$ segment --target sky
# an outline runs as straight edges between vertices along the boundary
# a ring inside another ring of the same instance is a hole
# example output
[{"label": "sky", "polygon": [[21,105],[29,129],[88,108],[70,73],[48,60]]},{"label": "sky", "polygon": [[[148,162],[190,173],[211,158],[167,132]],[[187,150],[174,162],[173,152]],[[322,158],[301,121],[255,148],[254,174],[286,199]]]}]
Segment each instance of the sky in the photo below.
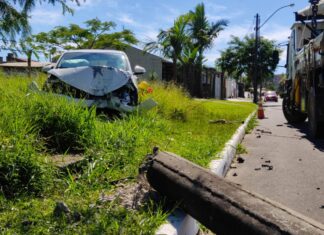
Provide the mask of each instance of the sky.
[{"label": "sky", "polygon": [[[93,0],[80,0],[82,6],[78,6],[74,3],[69,3],[75,11],[73,16],[68,14],[62,15],[62,10],[59,5],[55,6],[45,4],[37,5],[32,12],[30,21],[32,28],[32,33],[46,32],[52,29],[56,26],[68,25],[73,23],[82,25],[84,21],[97,17],[103,21],[114,21],[117,25],[116,30],[120,30],[124,28],[132,30],[141,43],[137,47],[141,47],[142,44],[156,39],[159,29],[166,29],[172,26],[174,20],[180,15],[194,9],[196,5],[202,2],[204,3],[207,15],[209,21],[214,22],[221,19],[225,19],[229,21],[229,25],[216,39],[212,48],[206,52],[205,56],[207,60],[206,65],[213,66],[215,61],[220,55],[220,51],[226,49],[228,43],[232,35],[240,37],[254,33],[255,16],[258,12],[261,17],[261,24],[276,10],[281,7],[290,4],[294,2],[295,6],[282,9],[271,18],[261,29],[261,36],[272,40],[276,40],[279,43],[287,41],[290,34],[290,28],[294,21],[294,15],[293,13],[309,5],[308,0],[275,0],[169,0]],[[281,56],[280,66],[285,64],[285,51]],[[276,73],[283,73],[285,68],[278,68]]]}]

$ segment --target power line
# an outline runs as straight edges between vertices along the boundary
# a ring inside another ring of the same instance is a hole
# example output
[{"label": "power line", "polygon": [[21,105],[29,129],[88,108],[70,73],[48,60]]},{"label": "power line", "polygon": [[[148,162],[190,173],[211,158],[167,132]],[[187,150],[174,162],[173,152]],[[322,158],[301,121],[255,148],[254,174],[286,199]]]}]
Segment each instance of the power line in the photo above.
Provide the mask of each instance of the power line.
[{"label": "power line", "polygon": [[253,33],[254,29],[253,30],[255,22],[255,18],[254,16],[249,27],[248,28],[248,29],[245,35],[249,35]]}]

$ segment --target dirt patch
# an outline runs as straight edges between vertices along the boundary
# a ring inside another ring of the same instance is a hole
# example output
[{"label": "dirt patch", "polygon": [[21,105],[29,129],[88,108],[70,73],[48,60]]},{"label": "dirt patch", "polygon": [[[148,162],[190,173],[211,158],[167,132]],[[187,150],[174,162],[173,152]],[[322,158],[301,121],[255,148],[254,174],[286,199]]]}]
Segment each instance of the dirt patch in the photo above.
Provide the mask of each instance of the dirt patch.
[{"label": "dirt patch", "polygon": [[49,158],[52,163],[56,166],[60,168],[65,168],[70,166],[73,165],[77,164],[83,161],[84,159],[84,157],[80,155],[54,155]]},{"label": "dirt patch", "polygon": [[105,202],[109,202],[116,201],[122,206],[130,210],[137,210],[145,205],[149,200],[157,201],[161,200],[157,192],[151,188],[147,181],[140,176],[136,182],[129,183],[123,182],[116,185],[116,190],[112,194],[106,195],[101,193],[99,200],[104,203]]}]

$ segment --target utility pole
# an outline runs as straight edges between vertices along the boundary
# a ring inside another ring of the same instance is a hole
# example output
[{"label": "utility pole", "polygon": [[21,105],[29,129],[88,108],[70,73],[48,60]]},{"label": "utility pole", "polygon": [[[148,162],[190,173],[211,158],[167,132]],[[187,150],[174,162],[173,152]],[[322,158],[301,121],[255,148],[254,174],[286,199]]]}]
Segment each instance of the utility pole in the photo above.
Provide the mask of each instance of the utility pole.
[{"label": "utility pole", "polygon": [[254,63],[253,82],[253,102],[256,103],[258,102],[257,88],[259,72],[258,73],[259,68],[258,64],[259,55],[260,29],[260,17],[258,13],[256,16],[255,39],[255,46],[254,59]]},{"label": "utility pole", "polygon": [[[293,2],[292,4],[286,5],[279,8],[275,11],[260,25],[260,16],[258,13],[256,16],[255,38],[255,44],[254,61],[253,70],[254,68],[253,77],[253,83],[254,95],[253,102],[256,103],[258,102],[258,98],[257,91],[258,80],[261,80],[260,75],[259,61],[260,41],[260,30],[276,13],[282,9],[288,7],[292,7],[294,6]],[[311,2],[314,1],[316,2],[320,0],[310,0]]]}]

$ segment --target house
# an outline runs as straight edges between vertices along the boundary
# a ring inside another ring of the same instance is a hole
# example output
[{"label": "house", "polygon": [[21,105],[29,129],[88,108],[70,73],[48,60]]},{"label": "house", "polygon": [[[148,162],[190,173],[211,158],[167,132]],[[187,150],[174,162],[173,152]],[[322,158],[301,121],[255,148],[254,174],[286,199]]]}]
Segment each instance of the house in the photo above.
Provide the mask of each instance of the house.
[{"label": "house", "polygon": [[[9,74],[14,73],[27,73],[28,71],[28,64],[27,59],[20,58],[16,58],[13,53],[8,53],[7,57],[6,58],[6,62],[4,62],[0,63],[0,70],[1,68],[4,72]],[[40,72],[43,66],[44,66],[50,63],[46,62],[41,62],[31,61],[31,72]],[[1,58],[0,61],[2,61]]]},{"label": "house", "polygon": [[137,48],[132,46],[128,46],[125,50],[125,52],[127,55],[130,61],[131,65],[133,69],[137,65],[141,66],[145,68],[147,72],[146,76],[151,77],[162,79],[163,75],[163,63],[168,62],[167,60],[156,55],[149,53]]},{"label": "house", "polygon": [[[4,63],[0,64],[0,70],[1,68],[4,72],[9,74],[14,73],[27,73],[29,68],[28,67],[28,63],[26,62],[10,62],[8,63]],[[31,64],[31,72],[33,73],[37,72],[41,72],[42,67],[50,63],[46,62],[48,63],[36,62],[32,61]]]}]

